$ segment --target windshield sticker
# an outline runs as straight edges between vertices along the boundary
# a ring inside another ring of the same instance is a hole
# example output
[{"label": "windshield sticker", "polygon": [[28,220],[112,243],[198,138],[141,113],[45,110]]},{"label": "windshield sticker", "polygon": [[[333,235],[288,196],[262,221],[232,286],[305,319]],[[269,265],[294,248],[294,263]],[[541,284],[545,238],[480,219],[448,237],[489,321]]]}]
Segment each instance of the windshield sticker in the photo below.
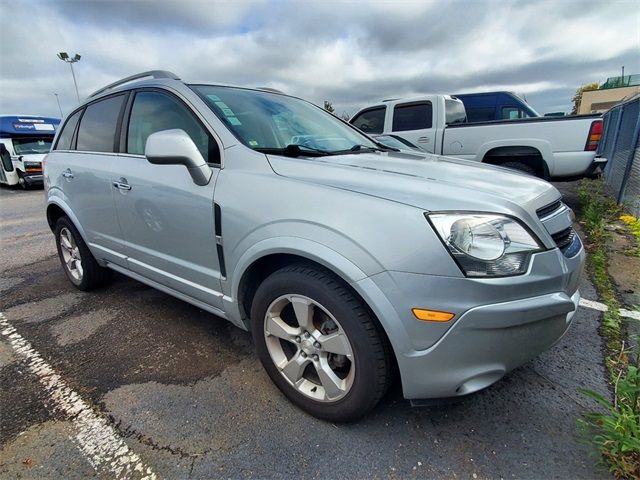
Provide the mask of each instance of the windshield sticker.
[{"label": "windshield sticker", "polygon": [[259,143],[257,141],[253,140],[249,140],[248,144],[249,143],[252,147],[255,147],[259,145]]},{"label": "windshield sticker", "polygon": [[231,109],[227,108],[222,108],[222,113],[226,116],[235,116],[235,114]]},{"label": "windshield sticker", "polygon": [[220,97],[219,97],[216,95],[211,94],[206,96],[211,100],[215,102],[221,100]]},{"label": "windshield sticker", "polygon": [[231,117],[227,117],[227,119],[231,125],[242,125],[242,124],[238,118],[234,116],[229,116]]},{"label": "windshield sticker", "polygon": [[227,109],[228,107],[224,102],[220,101],[216,101],[215,104],[221,109]]}]

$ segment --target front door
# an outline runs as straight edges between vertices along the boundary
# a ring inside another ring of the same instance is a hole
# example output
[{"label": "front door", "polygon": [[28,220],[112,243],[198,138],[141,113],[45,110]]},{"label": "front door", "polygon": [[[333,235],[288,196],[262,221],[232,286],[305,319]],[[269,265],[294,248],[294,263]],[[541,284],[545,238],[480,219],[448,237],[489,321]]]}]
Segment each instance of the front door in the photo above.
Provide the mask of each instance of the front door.
[{"label": "front door", "polygon": [[136,92],[131,106],[128,125],[123,125],[126,137],[124,152],[115,158],[112,179],[116,208],[126,245],[129,269],[161,284],[218,308],[221,306],[221,275],[216,246],[215,231],[214,189],[219,170],[213,166],[214,175],[207,186],[195,185],[186,167],[179,165],[153,165],[144,158],[144,149],[147,137],[154,132],[171,129],[181,129],[187,132],[208,162],[218,163],[219,151],[216,141],[186,105],[170,94],[154,90]]}]

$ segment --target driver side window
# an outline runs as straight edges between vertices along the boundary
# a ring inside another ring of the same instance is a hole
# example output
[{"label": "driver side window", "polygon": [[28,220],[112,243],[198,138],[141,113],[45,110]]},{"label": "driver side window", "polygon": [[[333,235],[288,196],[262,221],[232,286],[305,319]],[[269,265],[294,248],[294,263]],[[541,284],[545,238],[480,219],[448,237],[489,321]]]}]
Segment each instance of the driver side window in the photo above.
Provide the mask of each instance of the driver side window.
[{"label": "driver side window", "polygon": [[180,129],[186,132],[192,139],[205,160],[209,163],[220,164],[219,148],[215,140],[186,106],[170,96],[156,91],[143,91],[136,93],[129,120],[126,153],[144,155],[147,138],[153,133],[160,131],[174,129]]}]

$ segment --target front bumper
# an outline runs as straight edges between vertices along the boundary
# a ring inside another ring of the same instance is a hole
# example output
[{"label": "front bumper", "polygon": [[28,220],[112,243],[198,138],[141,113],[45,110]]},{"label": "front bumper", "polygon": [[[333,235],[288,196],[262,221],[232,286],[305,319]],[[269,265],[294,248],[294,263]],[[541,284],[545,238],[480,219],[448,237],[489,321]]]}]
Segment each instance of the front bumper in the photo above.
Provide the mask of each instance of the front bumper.
[{"label": "front bumper", "polygon": [[421,372],[420,376],[411,373],[403,383],[406,397],[410,399],[450,397],[472,393],[489,386],[503,377],[505,373],[517,367],[551,347],[565,334],[577,309],[580,296],[577,290],[571,297],[563,293],[559,293],[499,304],[478,307],[464,314],[439,342],[427,351],[413,357],[411,369],[415,372]]},{"label": "front bumper", "polygon": [[[500,379],[504,374],[543,352],[560,339],[568,329],[580,298],[577,288],[585,257],[584,249],[572,258],[566,258],[557,248],[534,255],[528,273],[517,277],[489,279],[453,278],[395,272],[385,272],[369,278],[393,308],[396,320],[390,321],[391,309],[387,308],[383,323],[395,352],[402,379],[404,395],[407,399],[441,398],[468,394],[486,387]],[[454,319],[448,322],[426,322],[416,320],[411,313],[412,307],[425,308],[456,313]],[[368,295],[368,301],[375,300],[375,295]]]},{"label": "front bumper", "polygon": [[44,183],[44,176],[41,174],[30,174],[26,173],[28,174],[23,174],[20,176],[20,180],[25,183],[25,184],[30,186],[37,185],[43,185]]}]

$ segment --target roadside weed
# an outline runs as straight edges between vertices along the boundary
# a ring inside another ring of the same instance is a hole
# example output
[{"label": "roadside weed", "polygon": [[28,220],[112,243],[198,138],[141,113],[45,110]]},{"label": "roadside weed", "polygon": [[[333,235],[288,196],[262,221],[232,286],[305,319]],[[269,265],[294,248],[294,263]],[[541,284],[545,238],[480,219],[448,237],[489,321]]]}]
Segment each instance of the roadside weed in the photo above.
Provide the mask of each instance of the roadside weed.
[{"label": "roadside weed", "polygon": [[[616,478],[640,478],[640,356],[625,344],[626,329],[619,315],[620,305],[613,282],[607,271],[607,246],[610,234],[606,227],[618,218],[626,224],[636,238],[637,250],[634,254],[640,254],[640,221],[629,215],[619,215],[619,207],[604,193],[603,182],[583,180],[580,184],[578,191],[582,210],[580,220],[587,234],[586,246],[589,252],[589,265],[595,285],[603,302],[607,305],[608,311],[603,313],[602,331],[606,344],[606,364],[613,390],[613,404],[607,397],[590,390],[579,390],[583,394],[591,398],[603,407],[602,411],[586,413],[578,422],[590,441],[598,450]],[[632,338],[632,345],[638,345],[638,338]]]}]

